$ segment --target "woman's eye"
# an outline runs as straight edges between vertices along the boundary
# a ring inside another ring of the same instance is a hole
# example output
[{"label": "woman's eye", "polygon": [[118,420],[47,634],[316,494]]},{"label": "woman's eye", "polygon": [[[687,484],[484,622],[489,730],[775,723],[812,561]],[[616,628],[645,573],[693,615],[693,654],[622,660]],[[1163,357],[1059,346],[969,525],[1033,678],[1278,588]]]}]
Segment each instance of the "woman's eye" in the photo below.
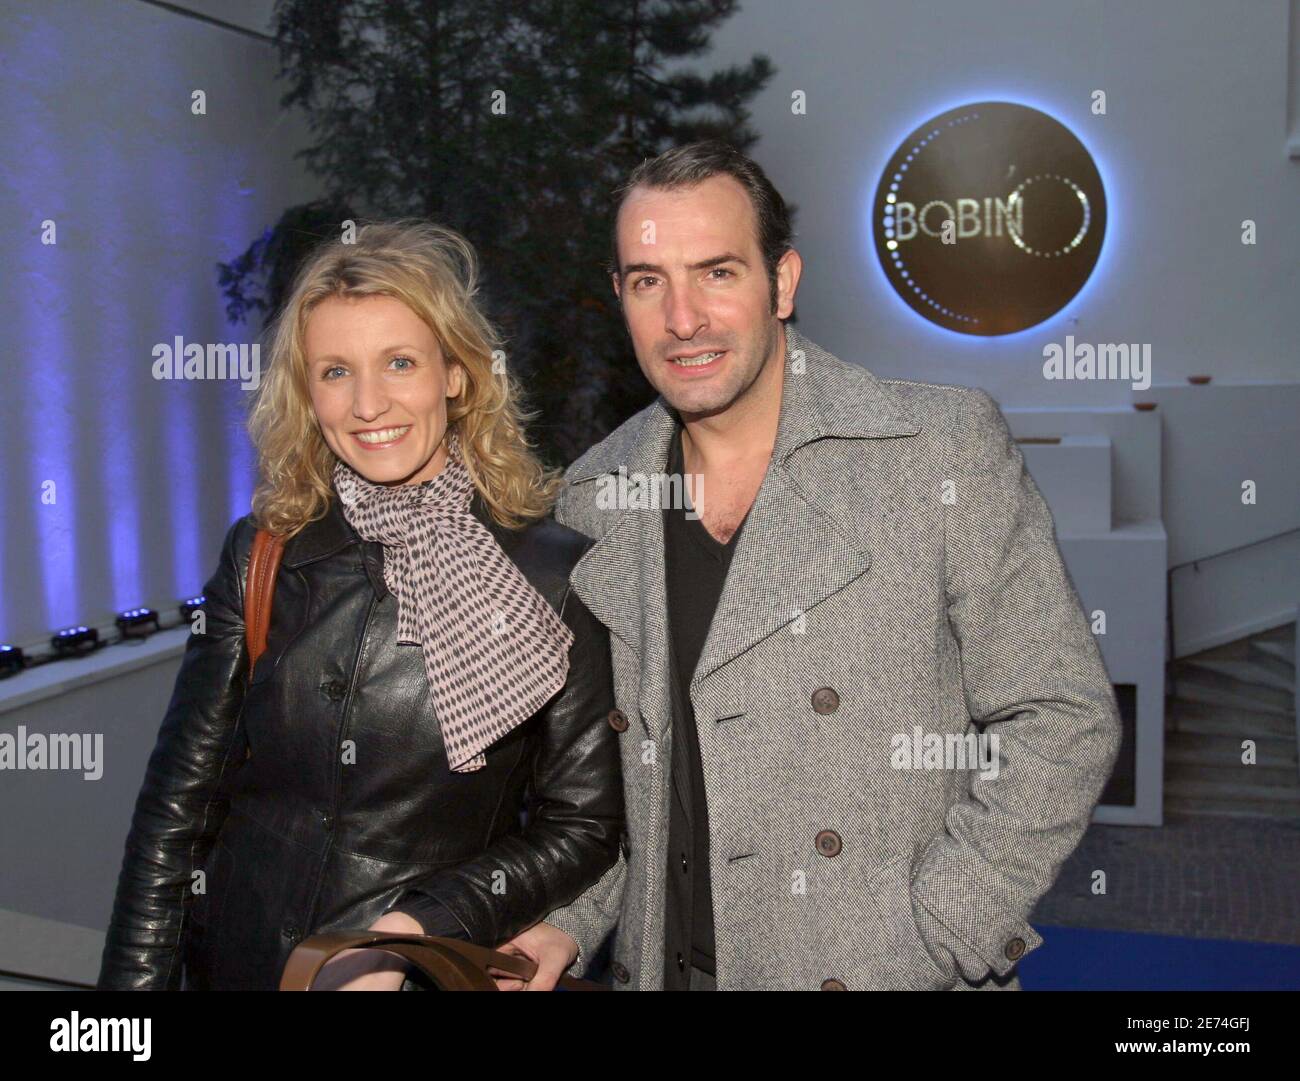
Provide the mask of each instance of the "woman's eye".
[{"label": "woman's eye", "polygon": [[342,372],[345,370],[340,366],[331,366],[323,371],[322,376],[323,379],[328,380],[334,378],[334,372]]},{"label": "woman's eye", "polygon": [[411,358],[404,356],[395,356],[390,363],[397,366],[399,370],[408,370],[415,365]]}]

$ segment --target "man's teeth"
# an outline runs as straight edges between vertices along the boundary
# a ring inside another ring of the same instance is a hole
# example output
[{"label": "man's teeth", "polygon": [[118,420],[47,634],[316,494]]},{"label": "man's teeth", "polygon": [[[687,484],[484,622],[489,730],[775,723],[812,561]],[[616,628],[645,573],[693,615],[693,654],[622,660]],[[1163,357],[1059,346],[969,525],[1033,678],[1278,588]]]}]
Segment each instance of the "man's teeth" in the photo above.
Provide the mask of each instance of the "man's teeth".
[{"label": "man's teeth", "polygon": [[406,426],[375,431],[354,433],[358,439],[365,443],[378,444],[391,442],[397,439],[408,431],[411,426]]},{"label": "man's teeth", "polygon": [[684,366],[699,366],[709,363],[717,357],[721,355],[721,351],[717,351],[690,358],[682,357],[674,357],[672,362]]}]

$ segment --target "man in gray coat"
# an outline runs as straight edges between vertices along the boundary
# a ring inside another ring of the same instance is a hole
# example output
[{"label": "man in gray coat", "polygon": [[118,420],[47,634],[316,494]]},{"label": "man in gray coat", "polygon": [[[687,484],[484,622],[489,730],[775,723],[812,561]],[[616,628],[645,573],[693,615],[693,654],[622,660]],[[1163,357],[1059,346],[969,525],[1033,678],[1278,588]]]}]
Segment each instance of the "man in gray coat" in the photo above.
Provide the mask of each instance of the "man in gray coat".
[{"label": "man in gray coat", "polygon": [[[751,159],[716,143],[679,147],[637,168],[620,194],[612,278],[642,371],[661,396],[570,466],[555,517],[598,540],[571,573],[573,588],[610,631],[617,706],[607,720],[620,733],[628,825],[622,860],[579,899],[517,937],[509,947],[540,962],[529,989],[549,989],[568,966],[582,972],[611,930],[615,989],[1017,989],[1016,962],[1043,941],[1026,919],[1080,839],[1119,750],[1120,726],[1112,688],[1055,541],[1052,518],[994,401],[982,390],[879,378],[826,352],[789,325],[801,270],[783,200]],[[667,473],[691,478],[686,494],[661,482]]]}]

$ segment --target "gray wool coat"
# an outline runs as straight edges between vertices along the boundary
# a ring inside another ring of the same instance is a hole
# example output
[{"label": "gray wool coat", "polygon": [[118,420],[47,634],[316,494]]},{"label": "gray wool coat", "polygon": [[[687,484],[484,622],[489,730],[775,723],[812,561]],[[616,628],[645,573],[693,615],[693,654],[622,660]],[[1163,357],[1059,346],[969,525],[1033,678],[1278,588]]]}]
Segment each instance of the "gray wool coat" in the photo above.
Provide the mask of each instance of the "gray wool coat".
[{"label": "gray wool coat", "polygon": [[[1111,684],[1056,543],[1052,517],[995,402],[983,390],[879,378],[824,351],[788,324],[781,412],[773,456],[744,528],[691,686],[707,793],[718,989],[1019,989],[1015,963],[1043,941],[1026,919],[1078,842],[1117,756],[1121,726]],[[574,590],[610,631],[628,825],[622,859],[583,896],[546,917],[578,942],[580,972],[612,929],[615,989],[662,988],[666,849],[672,733],[662,513],[648,498],[611,499],[613,477],[662,474],[677,421],[661,396],[570,466],[555,517],[597,540],[570,574]],[[968,740],[982,732],[987,765],[907,749]]]}]

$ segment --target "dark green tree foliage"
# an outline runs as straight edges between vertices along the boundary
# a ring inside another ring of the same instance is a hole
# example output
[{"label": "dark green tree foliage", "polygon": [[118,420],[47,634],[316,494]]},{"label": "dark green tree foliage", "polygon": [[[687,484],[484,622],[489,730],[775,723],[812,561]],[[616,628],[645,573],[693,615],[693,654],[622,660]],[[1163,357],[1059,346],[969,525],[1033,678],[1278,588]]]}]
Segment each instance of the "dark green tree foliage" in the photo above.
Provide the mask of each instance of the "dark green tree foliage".
[{"label": "dark green tree foliage", "polygon": [[232,263],[219,265],[231,318],[276,312],[303,256],[319,238],[338,236],[341,221],[415,215],[457,228],[474,243],[482,259],[484,305],[507,336],[508,362],[539,414],[530,429],[546,458],[558,465],[571,460],[654,396],[636,364],[608,278],[611,193],[633,166],[671,146],[705,137],[719,137],[745,150],[755,142],[745,106],[774,73],[766,56],[701,77],[682,64],[708,51],[710,31],[738,9],[734,0],[278,0],[275,19],[285,106],[305,109],[314,141],[301,155],[327,191],[319,202],[291,209]]}]

